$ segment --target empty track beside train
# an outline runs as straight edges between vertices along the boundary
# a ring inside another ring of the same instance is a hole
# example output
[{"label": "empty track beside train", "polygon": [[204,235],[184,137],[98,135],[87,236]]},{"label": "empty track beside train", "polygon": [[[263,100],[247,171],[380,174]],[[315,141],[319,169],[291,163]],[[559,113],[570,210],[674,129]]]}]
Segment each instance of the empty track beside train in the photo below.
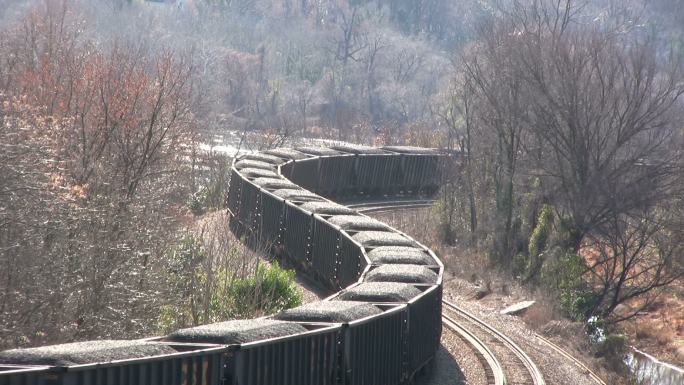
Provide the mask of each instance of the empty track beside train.
[{"label": "empty track beside train", "polygon": [[[545,381],[541,372],[523,349],[503,334],[479,318],[448,301],[442,301],[443,307],[447,309],[447,313],[455,313],[456,318],[450,316],[443,311],[442,320],[446,329],[458,335],[461,340],[468,344],[485,371],[487,385],[510,385],[525,384],[544,385]],[[362,213],[381,213],[431,207],[436,200],[426,199],[402,199],[357,203],[351,203],[346,205]],[[607,385],[604,381],[593,371],[581,361],[554,343],[540,335],[535,333],[535,337],[541,342],[585,372],[597,385]],[[489,337],[480,338],[476,332],[470,330],[482,329]],[[516,374],[507,376],[504,367],[513,368]],[[500,347],[504,347],[503,355],[496,354]],[[518,381],[519,372],[523,373],[522,377],[523,382]],[[492,337],[499,341],[488,344]]]},{"label": "empty track beside train", "polygon": [[[543,375],[531,358],[525,353],[523,349],[509,338],[482,320],[454,304],[447,301],[442,301],[443,307],[442,322],[447,329],[457,334],[469,346],[480,362],[487,376],[486,381],[488,385],[545,385]],[[435,200],[427,200],[416,199],[412,200],[379,201],[350,204],[346,205],[362,213],[377,213],[428,207],[433,204]]]}]

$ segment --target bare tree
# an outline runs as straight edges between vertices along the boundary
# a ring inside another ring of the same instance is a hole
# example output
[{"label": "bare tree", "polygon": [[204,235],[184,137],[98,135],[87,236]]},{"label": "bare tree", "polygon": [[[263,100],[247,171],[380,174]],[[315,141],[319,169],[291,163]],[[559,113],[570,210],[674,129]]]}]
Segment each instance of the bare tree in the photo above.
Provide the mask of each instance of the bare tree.
[{"label": "bare tree", "polygon": [[[602,230],[590,238],[588,249],[593,251],[588,260],[588,280],[595,294],[587,315],[595,315],[617,322],[630,318],[651,305],[664,288],[684,276],[684,264],[676,258],[684,252],[681,242],[672,232],[666,232],[662,222],[663,213],[645,211],[639,214],[627,217],[620,215],[614,216]],[[636,298],[641,300],[629,310],[614,315],[614,311],[619,305]]]}]

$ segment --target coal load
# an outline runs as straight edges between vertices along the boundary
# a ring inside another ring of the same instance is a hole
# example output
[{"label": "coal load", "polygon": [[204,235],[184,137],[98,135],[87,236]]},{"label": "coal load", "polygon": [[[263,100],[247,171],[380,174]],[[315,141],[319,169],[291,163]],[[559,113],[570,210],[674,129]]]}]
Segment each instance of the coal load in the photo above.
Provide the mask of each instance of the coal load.
[{"label": "coal load", "polygon": [[422,249],[413,247],[395,246],[384,246],[373,249],[366,254],[373,264],[404,264],[427,265],[432,265],[436,264],[435,260],[426,252]]},{"label": "coal load", "polygon": [[345,230],[360,231],[388,231],[389,227],[385,224],[377,220],[365,216],[357,215],[337,215],[328,219],[329,222]]},{"label": "coal load", "polygon": [[268,150],[264,153],[286,159],[299,160],[308,158],[309,156],[299,151],[289,148],[275,148],[277,149]]},{"label": "coal load", "polygon": [[297,201],[309,202],[310,201],[325,201],[325,199],[309,191],[301,189],[280,189],[273,192],[273,194],[277,196],[288,200]]},{"label": "coal load", "polygon": [[341,153],[327,147],[315,146],[302,146],[295,149],[306,154],[317,156],[329,156],[340,155]]},{"label": "coal load", "polygon": [[308,202],[301,205],[300,208],[313,213],[327,215],[341,215],[352,214],[355,212],[353,210],[347,207],[341,205],[325,201],[320,202]]},{"label": "coal load", "polygon": [[352,144],[344,143],[346,144],[341,144],[330,146],[332,149],[348,153],[357,154],[385,154],[386,152],[378,148],[368,146]]},{"label": "coal load", "polygon": [[273,178],[261,177],[253,180],[252,179],[252,183],[262,188],[269,189],[298,189],[299,187],[294,183],[286,179],[282,178]]},{"label": "coal load", "polygon": [[254,160],[269,163],[275,165],[279,165],[285,163],[285,160],[279,157],[262,153],[254,153],[252,154],[248,154],[241,157],[240,156],[240,160]]},{"label": "coal load", "polygon": [[241,175],[248,177],[255,178],[262,177],[266,177],[277,178],[278,174],[274,171],[267,170],[255,168],[244,168],[240,170],[239,171]]},{"label": "coal load", "polygon": [[381,148],[385,150],[405,154],[429,155],[435,155],[440,153],[437,150],[429,148],[418,147],[408,146],[386,146]]},{"label": "coal load", "polygon": [[280,320],[304,322],[348,322],[374,315],[382,313],[382,310],[375,306],[364,302],[346,301],[322,301],[308,304],[281,312],[273,317]]},{"label": "coal load", "polygon": [[340,300],[370,302],[407,302],[419,295],[422,292],[412,285],[404,283],[390,282],[365,282],[356,286],[341,293],[337,298]]},{"label": "coal load", "polygon": [[396,232],[384,231],[362,231],[352,236],[352,238],[366,248],[385,246],[416,246],[416,242]]},{"label": "coal load", "polygon": [[0,363],[5,364],[30,365],[43,365],[64,367],[85,364],[110,362],[111,361],[156,356],[177,353],[175,349],[167,345],[132,340],[96,340],[63,344],[23,349],[16,349],[0,352]]},{"label": "coal load", "polygon": [[275,171],[276,166],[272,164],[260,161],[254,160],[240,160],[235,163],[235,168],[239,170],[246,168],[254,168]]},{"label": "coal load", "polygon": [[363,280],[367,282],[392,282],[415,283],[433,284],[437,282],[438,277],[435,272],[423,266],[418,265],[390,264],[382,265],[370,271]]},{"label": "coal load", "polygon": [[222,322],[184,329],[179,330],[164,338],[166,341],[194,343],[234,344],[238,344],[303,333],[308,330],[302,326],[294,323],[264,319],[252,319],[250,320],[237,320]]}]

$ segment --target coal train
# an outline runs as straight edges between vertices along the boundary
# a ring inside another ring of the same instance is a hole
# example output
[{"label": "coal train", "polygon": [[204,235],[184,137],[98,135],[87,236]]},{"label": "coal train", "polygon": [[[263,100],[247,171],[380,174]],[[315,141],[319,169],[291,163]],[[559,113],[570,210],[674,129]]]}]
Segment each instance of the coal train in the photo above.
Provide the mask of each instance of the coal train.
[{"label": "coal train", "polygon": [[282,148],[242,156],[233,162],[227,204],[231,214],[230,229],[250,246],[287,261],[335,293],[322,301],[308,304],[255,320],[230,321],[179,330],[167,336],[133,341],[119,340],[93,341],[0,352],[0,384],[83,384],[118,385],[122,384],[217,385],[385,385],[409,384],[431,362],[440,344],[443,265],[433,252],[407,235],[329,199],[345,201],[393,196],[430,196],[438,190],[444,155],[434,150],[414,147],[390,147],[378,148],[354,145]]}]

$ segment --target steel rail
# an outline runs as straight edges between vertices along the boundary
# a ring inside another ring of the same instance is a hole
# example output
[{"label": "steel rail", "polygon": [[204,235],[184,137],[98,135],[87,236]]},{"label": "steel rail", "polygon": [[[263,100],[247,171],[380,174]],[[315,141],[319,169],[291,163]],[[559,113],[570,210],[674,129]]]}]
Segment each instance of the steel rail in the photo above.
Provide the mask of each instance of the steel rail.
[{"label": "steel rail", "polygon": [[558,353],[566,358],[572,362],[576,366],[580,369],[585,371],[590,378],[595,382],[600,385],[608,385],[598,375],[582,362],[563,349],[559,346],[542,336],[536,333],[535,332],[535,337]]},{"label": "steel rail", "polygon": [[401,210],[429,207],[434,204],[435,200],[407,200],[405,201],[382,201],[344,204],[348,207],[362,213],[379,213],[392,211],[398,209],[403,209]]},{"label": "steel rail", "polygon": [[443,324],[449,329],[456,333],[467,343],[472,347],[473,351],[482,365],[486,376],[487,385],[506,385],[505,375],[501,364],[491,350],[479,338],[462,326],[457,321],[450,317],[443,315],[442,318]]},{"label": "steel rail", "polygon": [[[457,321],[450,317],[443,315],[443,324],[449,329],[458,334],[473,347],[475,354],[483,365],[487,378],[487,384],[503,385],[507,383],[501,364],[486,344],[465,328]],[[479,324],[483,328],[489,330],[499,338],[503,339],[508,345],[517,347],[516,353],[531,374],[536,385],[546,385],[542,374],[527,354],[507,337],[478,318],[447,301],[442,301],[447,307],[463,315]],[[374,212],[376,213],[390,211],[396,209],[407,209],[428,207],[434,204],[435,200],[407,200],[403,201],[384,201],[353,203],[346,205],[364,213]],[[607,385],[599,376],[582,362],[549,340],[534,332],[536,338],[556,352],[572,362],[576,366],[583,371],[595,382],[599,385]],[[522,359],[520,355],[527,358]]]},{"label": "steel rail", "polygon": [[443,304],[450,310],[471,321],[490,334],[494,336],[505,344],[516,356],[524,365],[532,380],[532,385],[545,385],[545,381],[541,372],[531,358],[525,353],[523,349],[508,337],[484,321],[467,311],[448,301],[442,300]]}]

